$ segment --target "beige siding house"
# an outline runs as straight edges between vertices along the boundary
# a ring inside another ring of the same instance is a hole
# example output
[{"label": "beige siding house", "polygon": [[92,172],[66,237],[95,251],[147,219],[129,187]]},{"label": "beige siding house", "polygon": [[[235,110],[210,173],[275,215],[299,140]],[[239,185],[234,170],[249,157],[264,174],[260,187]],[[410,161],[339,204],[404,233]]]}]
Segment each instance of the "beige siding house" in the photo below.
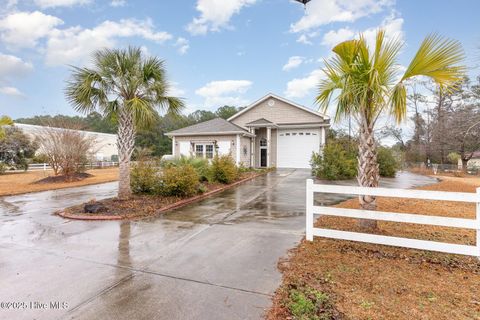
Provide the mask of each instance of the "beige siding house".
[{"label": "beige siding house", "polygon": [[268,94],[226,120],[218,118],[167,133],[172,139],[172,156],[193,156],[211,158],[216,154],[229,154],[234,158],[237,164],[249,167],[273,167],[296,168],[308,168],[310,159],[313,152],[320,152],[325,142],[326,130],[330,127],[329,119],[326,115],[319,113],[276,95]]}]

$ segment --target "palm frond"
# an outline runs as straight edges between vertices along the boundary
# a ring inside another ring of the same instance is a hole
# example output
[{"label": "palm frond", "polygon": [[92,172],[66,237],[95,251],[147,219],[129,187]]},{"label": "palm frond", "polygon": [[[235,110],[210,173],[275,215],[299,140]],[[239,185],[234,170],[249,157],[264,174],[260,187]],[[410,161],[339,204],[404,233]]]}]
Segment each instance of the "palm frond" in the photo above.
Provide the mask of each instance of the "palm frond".
[{"label": "palm frond", "polygon": [[443,89],[447,89],[454,88],[458,82],[462,80],[465,72],[465,67],[461,65],[465,57],[461,44],[458,41],[442,37],[436,34],[432,34],[425,38],[416,54],[407,68],[401,80],[405,80],[417,76],[425,76],[430,78],[438,84]]}]

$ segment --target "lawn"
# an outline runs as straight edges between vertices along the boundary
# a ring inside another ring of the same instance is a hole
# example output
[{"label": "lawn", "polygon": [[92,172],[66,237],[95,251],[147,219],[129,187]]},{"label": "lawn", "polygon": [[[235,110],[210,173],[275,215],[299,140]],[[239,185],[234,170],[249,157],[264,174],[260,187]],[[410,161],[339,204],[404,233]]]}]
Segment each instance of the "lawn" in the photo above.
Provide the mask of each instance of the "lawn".
[{"label": "lawn", "polygon": [[87,171],[91,176],[79,181],[50,183],[34,183],[40,180],[53,175],[53,172],[48,170],[42,171],[44,170],[15,173],[11,173],[0,175],[0,196],[12,195],[32,192],[49,190],[88,185],[119,180],[118,179],[118,168],[106,168],[102,169],[95,169]]},{"label": "lawn", "polygon": [[[301,242],[279,266],[283,273],[283,285],[276,291],[273,306],[266,315],[268,319],[480,319],[480,260],[471,257],[359,243],[315,237],[313,242]],[[384,198],[378,198],[378,210],[387,211],[469,218],[475,218],[475,205],[449,202]],[[461,229],[383,222],[379,222],[379,233],[381,234],[465,244],[475,244],[474,232]],[[476,187],[480,186],[480,178],[439,177],[443,181],[420,189],[467,192],[475,192]],[[322,217],[315,224],[323,227],[353,231],[358,231],[354,219]],[[358,208],[358,199],[351,199],[336,206],[340,207]]]}]

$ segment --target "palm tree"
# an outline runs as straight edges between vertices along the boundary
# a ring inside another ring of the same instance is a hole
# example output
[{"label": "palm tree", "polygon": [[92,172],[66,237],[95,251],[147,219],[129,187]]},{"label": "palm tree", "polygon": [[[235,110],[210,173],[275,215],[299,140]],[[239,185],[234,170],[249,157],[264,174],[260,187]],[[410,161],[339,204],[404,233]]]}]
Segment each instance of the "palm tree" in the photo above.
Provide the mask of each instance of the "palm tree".
[{"label": "palm tree", "polygon": [[67,84],[66,91],[67,98],[78,112],[88,113],[98,110],[106,117],[113,119],[118,122],[118,134],[117,143],[119,155],[119,184],[118,197],[123,200],[131,195],[130,182],[130,159],[133,151],[137,129],[148,126],[158,117],[157,108],[172,113],[178,113],[184,107],[182,99],[168,96],[169,85],[166,79],[166,72],[163,61],[155,57],[144,57],[140,48],[130,47],[125,50],[102,49],[94,53],[93,68],[83,68],[73,67],[71,77]]},{"label": "palm tree", "polygon": [[11,118],[5,115],[0,117],[0,140],[3,140],[5,136],[5,131],[4,126],[9,126],[13,125],[13,122]]},{"label": "palm tree", "polygon": [[[356,120],[359,130],[358,182],[361,187],[377,187],[379,182],[379,171],[374,133],[375,124],[381,115],[389,113],[398,124],[405,119],[407,113],[406,100],[406,81],[417,76],[423,76],[428,77],[438,84],[441,90],[453,90],[462,79],[465,69],[460,64],[464,57],[463,50],[459,42],[447,39],[437,35],[431,35],[425,38],[413,59],[405,70],[404,74],[400,76],[397,59],[403,43],[397,39],[386,40],[384,30],[379,30],[376,35],[374,50],[370,51],[365,39],[362,35],[356,40],[344,41],[333,48],[334,56],[325,62],[324,70],[326,78],[320,81],[319,92],[316,101],[325,112],[334,96],[336,100],[336,109],[335,120],[337,121],[346,116],[351,116]],[[363,210],[376,210],[375,196],[360,196],[359,201]],[[376,228],[376,221],[362,219],[358,222],[361,227],[370,228]]]}]

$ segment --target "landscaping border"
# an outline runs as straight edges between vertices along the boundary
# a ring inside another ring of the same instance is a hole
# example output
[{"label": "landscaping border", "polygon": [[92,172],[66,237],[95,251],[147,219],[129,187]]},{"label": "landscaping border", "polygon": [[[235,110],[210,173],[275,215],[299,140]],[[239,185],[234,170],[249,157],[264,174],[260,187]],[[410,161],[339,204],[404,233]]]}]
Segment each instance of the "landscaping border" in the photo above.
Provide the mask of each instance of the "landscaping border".
[{"label": "landscaping border", "polygon": [[[176,202],[166,206],[162,208],[157,211],[159,213],[163,213],[189,204],[197,201],[202,200],[215,194],[226,190],[243,183],[258,177],[266,174],[271,171],[265,171],[251,176],[208,192],[188,198],[180,200]],[[104,215],[82,215],[72,214],[65,211],[58,211],[53,213],[63,218],[75,220],[96,221],[108,221],[129,220],[133,220],[138,218],[127,218],[122,216]]]}]

